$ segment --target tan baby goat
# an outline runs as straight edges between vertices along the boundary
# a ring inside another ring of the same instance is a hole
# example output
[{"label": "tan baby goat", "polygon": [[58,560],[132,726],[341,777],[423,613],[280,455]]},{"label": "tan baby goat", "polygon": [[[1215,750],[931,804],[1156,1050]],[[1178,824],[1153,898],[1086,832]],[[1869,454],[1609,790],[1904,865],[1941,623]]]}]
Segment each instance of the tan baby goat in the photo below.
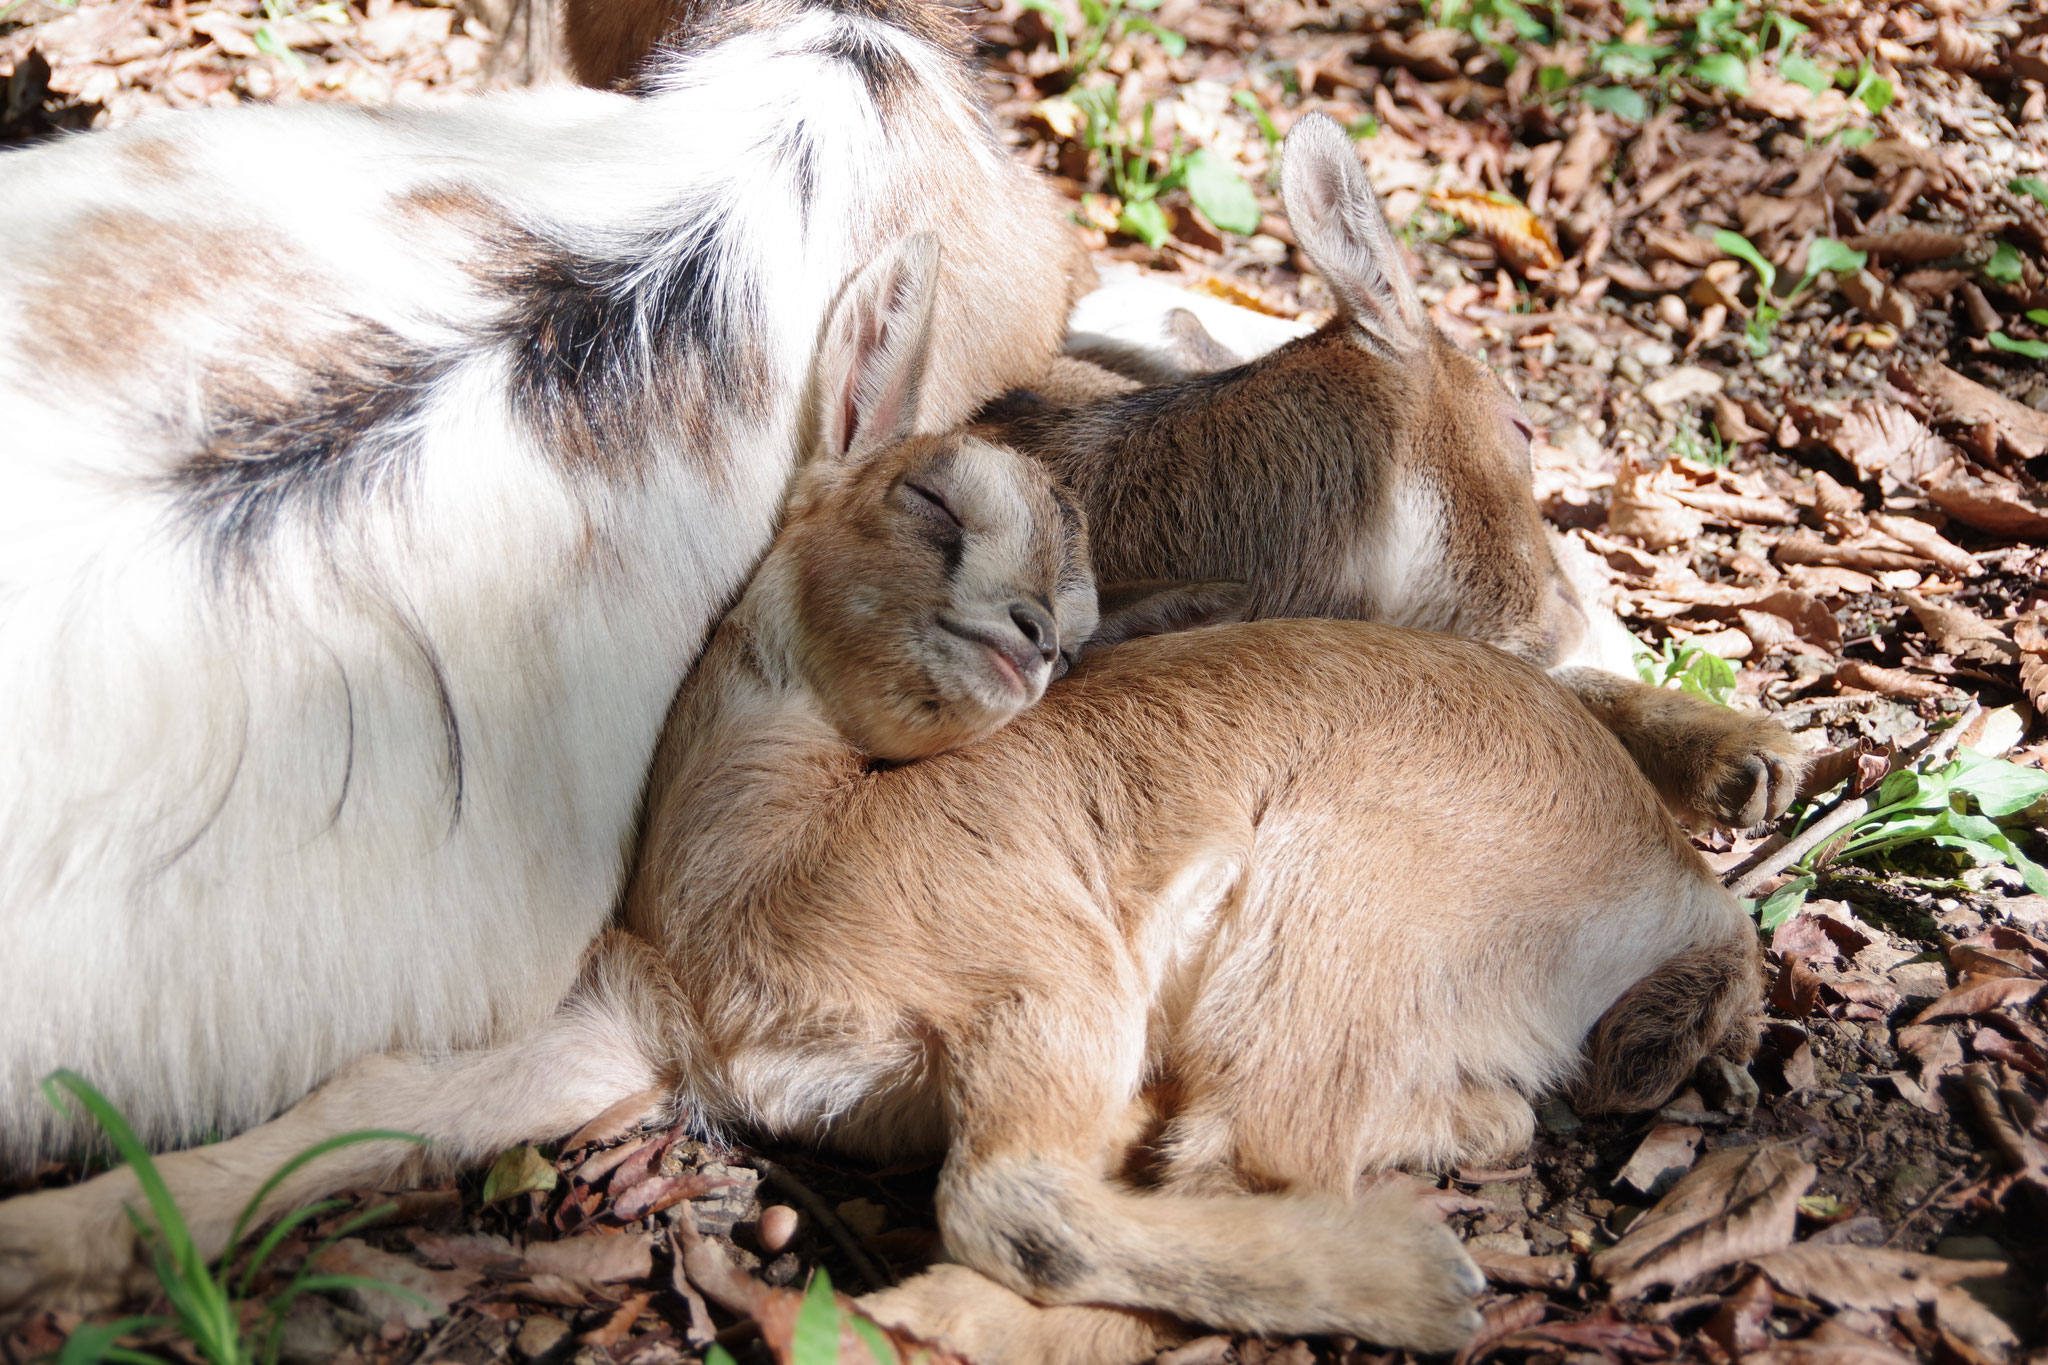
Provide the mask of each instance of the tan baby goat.
[{"label": "tan baby goat", "polygon": [[[439,1060],[386,1056],[359,1064],[274,1124],[162,1165],[205,1242],[285,1156],[345,1128],[410,1128],[457,1162],[561,1131],[654,1086],[677,1116],[881,1156],[944,1150],[938,1217],[954,1264],[873,1297],[878,1316],[943,1336],[985,1361],[1133,1361],[1180,1334],[1170,1318],[1252,1331],[1335,1332],[1441,1351],[1471,1334],[1478,1277],[1453,1238],[1398,1193],[1357,1190],[1361,1171],[1497,1155],[1528,1140],[1530,1094],[1573,1082],[1594,1103],[1650,1103],[1710,1049],[1745,1050],[1755,989],[1753,932],[1607,730],[1538,669],[1479,643],[1359,622],[1270,620],[1138,638],[1148,623],[1241,611],[1241,592],[1214,584],[1115,594],[1099,625],[1082,516],[1035,461],[977,438],[912,437],[938,250],[921,236],[868,268],[834,316],[818,367],[819,437],[778,541],[674,704],[650,789],[647,833],[620,929],[601,938],[555,1021],[511,1047]],[[0,1246],[18,1275],[106,1275],[134,1182],[123,1173],[0,1206]],[[395,1145],[344,1149],[285,1183],[273,1205],[386,1178],[411,1152]],[[1119,1179],[1142,1148],[1149,1189]]]},{"label": "tan baby goat", "polygon": [[[1626,632],[1601,608],[1583,603],[1561,569],[1531,491],[1530,427],[1504,385],[1433,326],[1346,132],[1329,117],[1313,113],[1298,119],[1285,144],[1283,191],[1290,226],[1338,305],[1325,326],[1241,365],[1187,312],[1174,309],[1179,356],[1124,351],[1116,361],[1154,378],[1178,369],[1214,370],[1145,388],[1082,361],[1064,357],[1039,385],[1047,402],[1016,394],[993,413],[986,433],[1046,461],[1088,515],[1094,566],[1105,580],[1226,579],[1247,585],[1252,617],[1335,616],[1445,631],[1489,642],[1550,670],[1611,726],[1675,810],[1692,822],[1750,826],[1790,805],[1806,761],[1777,720],[1635,681]],[[1084,300],[1076,318],[1120,312],[1127,328],[1175,293],[1153,283]],[[1209,300],[1206,311],[1228,323],[1243,312]],[[1577,665],[1597,662],[1629,676]]]}]

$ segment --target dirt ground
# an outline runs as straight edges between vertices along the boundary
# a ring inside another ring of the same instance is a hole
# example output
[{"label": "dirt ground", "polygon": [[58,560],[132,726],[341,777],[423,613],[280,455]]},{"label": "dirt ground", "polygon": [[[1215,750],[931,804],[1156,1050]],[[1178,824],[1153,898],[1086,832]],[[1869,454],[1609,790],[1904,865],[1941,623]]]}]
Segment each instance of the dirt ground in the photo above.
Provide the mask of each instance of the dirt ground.
[{"label": "dirt ground", "polygon": [[[1843,801],[1870,794],[1887,770],[1953,745],[2040,767],[2048,664],[2048,12],[2009,0],[1797,1],[1773,11],[1744,0],[1571,0],[1525,9],[1503,0],[1328,7],[1283,0],[1128,7],[1099,51],[1073,2],[1064,49],[1045,9],[979,13],[992,101],[1022,156],[1062,183],[1105,268],[1142,268],[1282,316],[1320,317],[1328,296],[1302,273],[1272,187],[1273,135],[1311,108],[1351,125],[1440,325],[1510,378],[1535,426],[1538,497],[1638,636],[1727,659],[1738,692],[1807,736]],[[1655,1115],[1595,1122],[1547,1101],[1527,1164],[1511,1170],[1418,1172],[1492,1280],[1485,1333],[1458,1360],[1560,1363],[1685,1360],[1803,1365],[2048,1360],[2048,900],[2012,866],[1920,843],[1861,859],[1817,857],[1804,911],[1770,931],[1770,1012],[1753,1074],[1714,1073]],[[401,1194],[391,1215],[328,1249],[322,1266],[375,1275],[425,1295],[433,1309],[370,1293],[300,1301],[286,1321],[285,1361],[696,1361],[715,1338],[740,1359],[789,1359],[793,1293],[819,1265],[853,1293],[918,1269],[935,1254],[930,1169],[878,1172],[791,1150],[711,1148],[686,1133],[603,1132],[507,1157],[487,1177]],[[385,102],[489,85],[493,34],[480,18],[405,1],[0,0],[0,138],[11,144],[184,108],[299,99]],[[1257,206],[1221,230],[1181,187],[1158,193],[1158,245],[1128,235],[1146,191],[1077,114],[1076,92],[1113,88],[1127,129],[1152,105],[1153,176],[1198,148],[1242,175]],[[1203,1338],[1162,1358],[1180,1362],[1395,1361],[1353,1341]],[[1700,844],[1761,900],[1786,884],[1786,827]],[[56,1350],[77,1319],[43,1312],[0,1334],[9,1365]],[[685,1273],[685,1226],[731,1249],[753,1281]],[[1777,299],[1759,296],[1756,270],[1711,235],[1738,232],[1777,273]],[[2042,857],[2039,801],[1999,822]],[[280,1251],[282,1275],[347,1216],[339,1212]],[[143,1343],[173,1359],[190,1349],[160,1333]]]}]

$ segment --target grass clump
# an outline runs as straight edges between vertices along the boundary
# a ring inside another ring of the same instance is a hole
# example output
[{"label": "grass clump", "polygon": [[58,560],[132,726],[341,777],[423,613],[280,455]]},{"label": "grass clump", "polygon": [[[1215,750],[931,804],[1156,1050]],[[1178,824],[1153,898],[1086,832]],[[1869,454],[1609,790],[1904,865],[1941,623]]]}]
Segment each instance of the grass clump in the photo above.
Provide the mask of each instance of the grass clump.
[{"label": "grass clump", "polygon": [[344,1147],[368,1141],[425,1142],[421,1136],[369,1129],[337,1135],[300,1151],[269,1177],[239,1214],[222,1256],[211,1262],[203,1255],[182,1212],[148,1151],[122,1113],[81,1075],[60,1069],[42,1083],[46,1098],[60,1113],[71,1114],[70,1102],[80,1105],[136,1176],[154,1223],[130,1206],[126,1211],[137,1237],[148,1253],[170,1312],[82,1326],[72,1334],[56,1358],[58,1365],[92,1365],[100,1361],[157,1365],[159,1357],[121,1343],[124,1338],[168,1327],[183,1335],[210,1365],[274,1365],[290,1303],[305,1293],[367,1288],[427,1302],[408,1290],[366,1277],[312,1273],[312,1265],[332,1243],[391,1211],[392,1205],[377,1206],[343,1222],[312,1252],[284,1287],[261,1306],[255,1334],[244,1329],[242,1308],[260,1271],[293,1229],[345,1206],[342,1200],[323,1200],[285,1214],[248,1250],[238,1277],[231,1269],[263,1202],[282,1181],[313,1160]]}]

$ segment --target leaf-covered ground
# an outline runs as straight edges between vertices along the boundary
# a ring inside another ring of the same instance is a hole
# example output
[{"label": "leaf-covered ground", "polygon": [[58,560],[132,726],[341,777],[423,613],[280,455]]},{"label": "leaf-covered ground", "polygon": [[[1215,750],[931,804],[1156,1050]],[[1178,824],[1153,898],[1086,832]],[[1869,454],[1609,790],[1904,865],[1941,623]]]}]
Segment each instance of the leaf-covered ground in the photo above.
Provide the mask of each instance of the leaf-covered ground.
[{"label": "leaf-covered ground", "polygon": [[[1817,804],[1898,807],[1856,842],[1714,837],[1703,845],[1775,918],[1769,1020],[1752,1080],[1724,1073],[1652,1116],[1594,1123],[1550,1102],[1526,1166],[1423,1174],[1493,1280],[1486,1334],[1459,1362],[1760,1361],[1783,1365],[2041,1360],[2048,1341],[2048,905],[1994,842],[2041,854],[2040,812],[2004,769],[1952,768],[1958,714],[1968,750],[2040,767],[2048,664],[2048,12],[2006,0],[1757,4],[1747,0],[1437,0],[1430,6],[1325,7],[1281,0],[1104,9],[1094,0],[1009,1],[980,17],[992,97],[1022,156],[1060,179],[1107,269],[1145,269],[1282,315],[1319,317],[1328,296],[1302,273],[1272,191],[1273,140],[1305,109],[1325,109],[1353,128],[1441,326],[1510,376],[1537,428],[1537,494],[1637,633],[1710,686],[1721,658],[1740,693],[1806,734],[1844,790]],[[402,1195],[392,1217],[327,1252],[335,1267],[404,1283],[432,1302],[303,1300],[289,1316],[284,1357],[294,1361],[694,1361],[716,1335],[737,1355],[788,1352],[799,1287],[816,1265],[855,1292],[931,1257],[930,1170],[875,1172],[802,1153],[712,1149],[684,1134],[629,1133],[509,1157],[492,1177]],[[451,9],[392,1],[0,0],[0,136],[10,140],[241,100],[385,100],[484,84],[493,34]],[[1178,1362],[1388,1360],[1367,1345],[1210,1338],[1168,1355]],[[40,1313],[0,1335],[0,1356],[22,1362],[57,1346],[74,1321]],[[735,1254],[752,1279],[684,1244],[685,1225]],[[1952,771],[1951,789],[1888,770]],[[318,1244],[312,1235],[282,1249],[281,1271]],[[1915,829],[1951,840],[1878,846]]]}]

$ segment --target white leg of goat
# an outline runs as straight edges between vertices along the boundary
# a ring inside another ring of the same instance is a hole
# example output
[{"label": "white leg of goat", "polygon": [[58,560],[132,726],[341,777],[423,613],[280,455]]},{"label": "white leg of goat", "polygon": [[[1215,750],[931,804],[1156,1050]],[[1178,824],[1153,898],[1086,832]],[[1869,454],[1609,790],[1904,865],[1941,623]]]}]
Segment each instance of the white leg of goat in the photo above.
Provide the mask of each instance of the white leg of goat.
[{"label": "white leg of goat", "polygon": [[[659,964],[648,947],[622,934],[608,934],[586,955],[583,979],[550,1020],[519,1042],[437,1058],[390,1054],[361,1059],[279,1118],[228,1141],[161,1156],[155,1160],[203,1255],[224,1251],[235,1223],[266,1179],[300,1152],[336,1135],[370,1128],[414,1134],[427,1142],[368,1141],[345,1146],[298,1169],[266,1197],[255,1226],[335,1190],[370,1187],[427,1169],[469,1165],[515,1144],[560,1136],[626,1099],[661,1088],[664,1079],[645,1028],[661,1016]],[[35,1295],[40,1306],[99,1304],[120,1290],[146,1289],[152,1274],[139,1260],[128,1208],[154,1223],[133,1171],[126,1166],[79,1185],[0,1202],[0,1304]]]}]

